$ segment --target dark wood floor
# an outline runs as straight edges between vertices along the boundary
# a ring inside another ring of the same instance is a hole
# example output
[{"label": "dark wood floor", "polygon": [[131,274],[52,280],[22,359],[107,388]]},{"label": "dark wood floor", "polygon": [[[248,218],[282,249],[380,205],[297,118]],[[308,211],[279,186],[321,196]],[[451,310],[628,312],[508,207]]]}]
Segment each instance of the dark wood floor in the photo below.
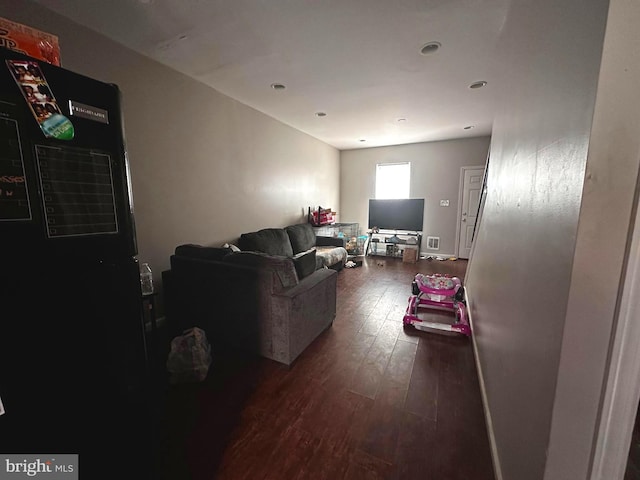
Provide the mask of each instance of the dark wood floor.
[{"label": "dark wood floor", "polygon": [[200,384],[169,387],[162,417],[166,419],[159,430],[159,477],[166,480],[257,479],[375,479],[494,480],[493,472],[471,342],[469,338],[402,329],[402,319],[411,290],[411,282],[415,273],[448,273],[464,278],[466,261],[420,260],[416,265],[382,257],[367,257],[362,267],[341,270],[338,281],[338,312],[332,328],[323,333],[289,368],[268,360],[237,357],[230,352],[215,352],[209,378]]}]

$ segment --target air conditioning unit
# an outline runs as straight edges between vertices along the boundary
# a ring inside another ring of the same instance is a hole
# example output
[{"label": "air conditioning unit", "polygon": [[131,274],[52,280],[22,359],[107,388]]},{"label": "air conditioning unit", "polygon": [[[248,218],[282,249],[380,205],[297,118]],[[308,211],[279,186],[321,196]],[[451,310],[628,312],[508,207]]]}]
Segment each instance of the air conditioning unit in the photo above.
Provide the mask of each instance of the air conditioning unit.
[{"label": "air conditioning unit", "polygon": [[441,237],[429,236],[427,238],[427,249],[434,250],[439,250],[440,238]]}]

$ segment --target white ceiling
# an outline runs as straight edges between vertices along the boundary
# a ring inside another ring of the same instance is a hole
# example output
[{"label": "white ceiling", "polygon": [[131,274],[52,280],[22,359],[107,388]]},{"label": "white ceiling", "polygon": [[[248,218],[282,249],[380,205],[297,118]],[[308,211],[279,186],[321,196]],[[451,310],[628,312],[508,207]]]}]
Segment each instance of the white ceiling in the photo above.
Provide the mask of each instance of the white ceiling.
[{"label": "white ceiling", "polygon": [[[83,0],[35,0],[41,4],[130,48],[211,86],[222,93],[342,150],[487,135],[491,134],[496,71],[495,47],[505,21],[509,0]],[[421,46],[434,41],[443,45],[435,54],[420,55]],[[489,82],[484,88],[470,89],[468,85],[481,80]],[[285,84],[286,90],[273,90],[272,83]],[[327,116],[317,117],[315,112],[325,112]]]}]

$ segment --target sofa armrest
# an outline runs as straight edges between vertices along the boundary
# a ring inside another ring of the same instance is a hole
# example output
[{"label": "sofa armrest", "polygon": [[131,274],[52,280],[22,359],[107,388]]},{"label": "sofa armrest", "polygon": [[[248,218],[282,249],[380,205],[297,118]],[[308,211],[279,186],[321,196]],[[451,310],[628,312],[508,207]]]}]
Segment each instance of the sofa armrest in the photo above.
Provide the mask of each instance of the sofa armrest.
[{"label": "sofa armrest", "polygon": [[346,239],[343,237],[336,237],[320,236],[316,236],[316,246],[333,246],[346,247]]},{"label": "sofa armrest", "polygon": [[276,294],[278,297],[286,297],[292,299],[307,291],[311,290],[315,286],[325,281],[329,277],[336,274],[336,271],[329,269],[320,269],[302,280],[295,286]]},{"label": "sofa armrest", "polygon": [[330,269],[320,269],[304,279],[297,285],[271,297],[271,340],[268,352],[269,357],[286,364],[290,365],[293,360],[300,355],[309,344],[331,325],[336,315],[336,304],[337,272]]}]

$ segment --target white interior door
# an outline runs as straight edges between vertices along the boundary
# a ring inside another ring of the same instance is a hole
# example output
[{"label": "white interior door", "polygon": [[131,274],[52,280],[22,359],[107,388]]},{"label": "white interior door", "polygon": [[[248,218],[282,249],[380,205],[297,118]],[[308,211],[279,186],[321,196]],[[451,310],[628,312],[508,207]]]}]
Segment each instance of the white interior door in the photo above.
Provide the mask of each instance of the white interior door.
[{"label": "white interior door", "polygon": [[458,244],[457,258],[468,259],[470,256],[473,237],[473,233],[481,197],[482,187],[484,172],[484,167],[462,167],[461,172],[462,196],[460,204],[458,235]]}]

